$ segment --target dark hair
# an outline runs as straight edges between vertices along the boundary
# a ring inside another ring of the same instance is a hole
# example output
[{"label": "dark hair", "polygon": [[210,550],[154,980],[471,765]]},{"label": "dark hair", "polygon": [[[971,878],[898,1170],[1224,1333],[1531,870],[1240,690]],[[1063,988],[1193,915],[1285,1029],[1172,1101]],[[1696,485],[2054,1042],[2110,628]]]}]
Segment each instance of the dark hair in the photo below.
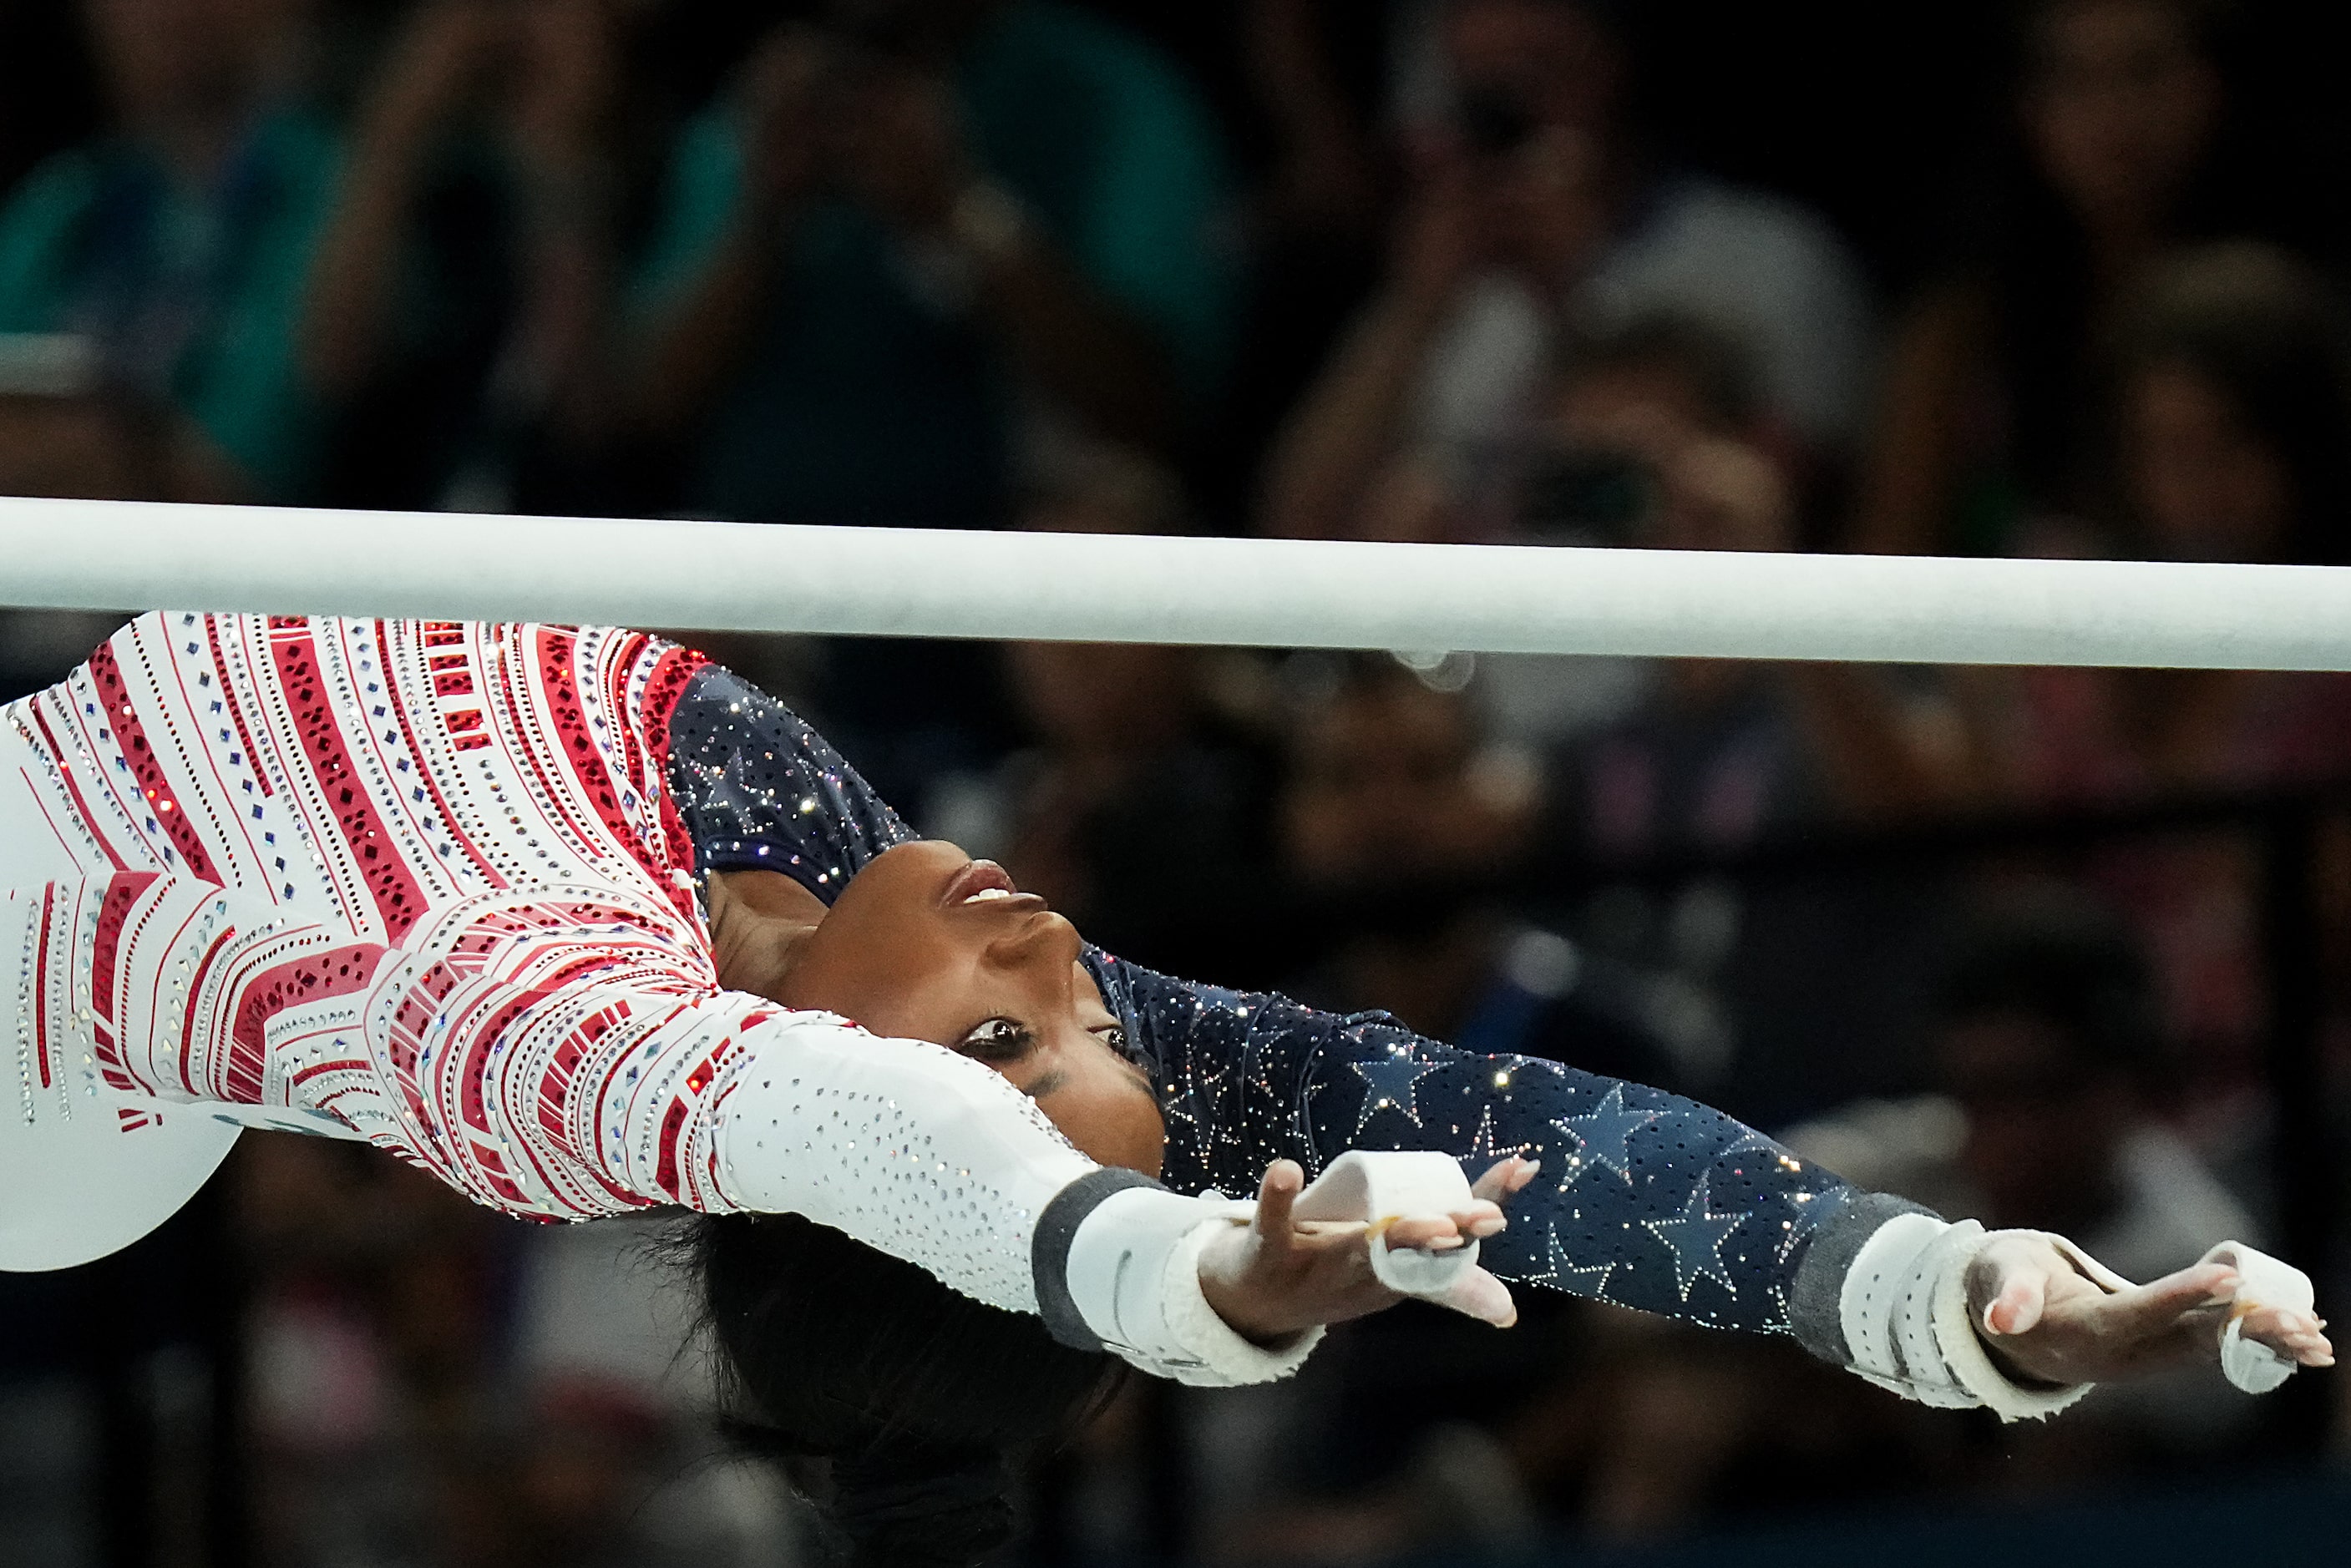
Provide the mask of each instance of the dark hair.
[{"label": "dark hair", "polygon": [[842,1562],[858,1568],[967,1568],[983,1562],[1015,1535],[1012,1462],[1078,1428],[1115,1391],[1123,1368],[1112,1356],[1071,1349],[1051,1339],[1040,1319],[1001,1310],[960,1294],[922,1270],[801,1216],[697,1216],[681,1237],[684,1261],[699,1279],[707,1330],[719,1363],[726,1430],[740,1448],[775,1462],[830,1526]]},{"label": "dark hair", "polygon": [[2159,1000],[2153,972],[2139,940],[2108,909],[2071,889],[2053,886],[2011,895],[1976,912],[1941,989],[1941,1012],[1948,1020],[1961,1022],[2001,1015],[2027,1017],[2051,1024],[2064,1040],[2074,1066],[2147,1075],[2159,1069],[2167,1054]]},{"label": "dark hair", "polygon": [[2273,452],[2292,485],[2294,514],[2281,553],[2285,560],[2311,564],[2344,564],[2351,522],[2351,351],[2339,303],[2316,272],[2282,249],[2239,240],[2195,248],[2162,265],[2137,291],[2119,333],[2116,358],[2122,379],[2150,369],[2177,365],[2223,398],[2237,420]]}]

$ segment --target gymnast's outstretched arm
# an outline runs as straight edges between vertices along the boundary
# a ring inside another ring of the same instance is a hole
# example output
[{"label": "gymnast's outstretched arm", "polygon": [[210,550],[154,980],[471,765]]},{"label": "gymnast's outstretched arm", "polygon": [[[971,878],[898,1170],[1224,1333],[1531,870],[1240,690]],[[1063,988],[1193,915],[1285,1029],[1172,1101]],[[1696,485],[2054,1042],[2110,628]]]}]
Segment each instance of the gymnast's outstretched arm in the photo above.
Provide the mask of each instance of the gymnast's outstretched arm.
[{"label": "gymnast's outstretched arm", "polygon": [[[1416,1035],[1386,1014],[1332,1015],[1279,996],[1194,985],[1098,955],[1091,967],[1161,1085],[1169,1133],[1165,1178],[1180,1189],[1236,1186],[1271,1158],[1298,1158],[1311,1173],[1348,1149],[1434,1149],[1459,1158],[1475,1173],[1513,1155],[1539,1161],[1539,1173],[1512,1201],[1510,1229],[1483,1245],[1494,1273],[1712,1327],[1792,1334],[1816,1355],[1912,1397],[1950,1406],[1990,1406],[2006,1417],[2049,1415],[2085,1393],[2100,1355],[2044,1353],[2051,1333],[1989,1355],[1978,1320],[2005,1335],[2034,1327],[2030,1316],[2077,1288],[2116,1295],[2118,1308],[2186,1334],[2215,1297],[2235,1289],[2236,1253],[2137,1293],[2059,1238],[1951,1224],[1902,1199],[1858,1189],[1723,1114],[1675,1095],[1527,1057],[1471,1055]],[[2281,1349],[2322,1356],[2315,1328],[2283,1319],[2262,1328]],[[2206,1339],[2219,1343],[2219,1318],[2210,1314]]]},{"label": "gymnast's outstretched arm", "polygon": [[18,981],[40,1031],[47,1078],[121,1100],[194,1103],[239,1121],[360,1136],[427,1169],[483,1203],[537,1219],[581,1219],[673,1203],[707,1211],[795,1211],[925,1268],[963,1293],[1008,1310],[1040,1314],[1070,1342],[1113,1349],[1155,1375],[1214,1385],[1281,1376],[1311,1349],[1311,1334],[1267,1349],[1241,1338],[1207,1306],[1198,1278],[1203,1247],[1232,1228],[1229,1210],[1094,1165],[1070,1145],[1028,1098],[987,1067],[930,1043],[873,1036],[840,1019],[720,989],[706,950],[667,903],[624,887],[575,881],[479,896],[431,912],[393,946],[280,915],[207,882],[150,871],[16,889],[0,907],[5,950],[38,956]]},{"label": "gymnast's outstretched arm", "polygon": [[[1249,1191],[1274,1158],[1295,1158],[1311,1174],[1347,1147],[1443,1149],[1477,1168],[1515,1153],[1541,1158],[1544,1169],[1512,1201],[1510,1231],[1488,1245],[1498,1272],[1717,1326],[1793,1334],[1818,1354],[1916,1397],[2025,1416],[2061,1408],[2100,1366],[2097,1335],[2118,1336],[2116,1310],[2096,1314],[2086,1355],[2042,1354],[2064,1335],[2017,1329],[2042,1303],[2122,1283],[2067,1263],[2045,1239],[1987,1238],[1973,1224],[1951,1225],[1891,1198],[1857,1191],[1724,1116],[1675,1096],[1527,1059],[1472,1057],[1415,1036],[1385,1016],[1335,1018],[1277,998],[1188,985],[1091,951],[1084,962],[1155,1072],[1169,1134],[1165,1179],[1178,1190]],[[910,833],[847,763],[783,705],[722,672],[678,708],[672,768],[705,869],[792,867],[828,890]],[[2218,1264],[2118,1301],[2160,1326],[2231,1276]],[[1996,1287],[1981,1309],[2008,1334],[2008,1365],[2029,1363],[2051,1390],[2022,1386],[1990,1359],[1972,1325],[1985,1286]]]}]

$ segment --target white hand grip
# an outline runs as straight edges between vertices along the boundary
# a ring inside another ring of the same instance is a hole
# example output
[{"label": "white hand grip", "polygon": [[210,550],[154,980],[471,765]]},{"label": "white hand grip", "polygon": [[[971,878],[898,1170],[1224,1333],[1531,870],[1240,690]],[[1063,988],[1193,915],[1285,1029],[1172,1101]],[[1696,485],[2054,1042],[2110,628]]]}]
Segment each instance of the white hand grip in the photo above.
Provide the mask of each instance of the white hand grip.
[{"label": "white hand grip", "polygon": [[1474,1202],[1468,1179],[1454,1158],[1441,1153],[1411,1151],[1349,1151],[1332,1163],[1296,1199],[1292,1215],[1301,1220],[1368,1223],[1373,1230],[1369,1256],[1375,1277],[1391,1290],[1412,1297],[1440,1298],[1476,1265],[1480,1245],[1470,1238],[1459,1249],[1437,1253],[1412,1248],[1389,1249],[1384,1231],[1395,1220],[1442,1218]]},{"label": "white hand grip", "polygon": [[2237,1271],[2240,1280],[2233,1310],[2221,1339],[2221,1366],[2231,1383],[2246,1393],[2269,1393],[2287,1382],[2297,1365],[2260,1342],[2241,1335],[2244,1314],[2259,1307],[2309,1313],[2314,1307],[2314,1288],[2307,1273],[2242,1243],[2229,1241],[2213,1248],[2201,1262],[2227,1263]]}]

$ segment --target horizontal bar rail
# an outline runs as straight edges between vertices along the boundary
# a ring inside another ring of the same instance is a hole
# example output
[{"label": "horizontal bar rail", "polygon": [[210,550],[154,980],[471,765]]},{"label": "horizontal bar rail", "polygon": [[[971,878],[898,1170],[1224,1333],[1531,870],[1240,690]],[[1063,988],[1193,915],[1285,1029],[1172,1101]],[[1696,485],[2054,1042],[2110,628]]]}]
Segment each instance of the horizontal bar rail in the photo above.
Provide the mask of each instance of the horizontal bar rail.
[{"label": "horizontal bar rail", "polygon": [[1854,661],[2351,670],[2351,567],[1729,553],[984,532],[312,510],[0,498],[0,604],[67,608],[167,608],[582,622],[698,629],[910,637]]}]

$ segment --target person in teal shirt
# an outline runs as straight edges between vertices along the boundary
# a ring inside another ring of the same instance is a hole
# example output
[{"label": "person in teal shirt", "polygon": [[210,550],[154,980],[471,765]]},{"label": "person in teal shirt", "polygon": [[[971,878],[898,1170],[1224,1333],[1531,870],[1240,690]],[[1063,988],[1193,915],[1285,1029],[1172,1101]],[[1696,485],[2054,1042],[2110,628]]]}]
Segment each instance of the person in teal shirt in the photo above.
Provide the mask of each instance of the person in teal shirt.
[{"label": "person in teal shirt", "polygon": [[[0,334],[62,335],[82,340],[92,376],[79,409],[49,409],[68,422],[105,427],[88,472],[68,481],[84,492],[266,501],[304,500],[319,433],[316,402],[302,387],[298,341],[312,251],[333,197],[340,152],[328,130],[269,101],[278,8],[257,0],[85,0],[82,8],[115,115],[115,135],[56,156],[30,173],[0,210]],[[58,429],[56,420],[37,426],[0,420],[0,473],[17,467],[5,447]]]},{"label": "person in teal shirt", "polygon": [[1174,441],[1188,402],[1212,385],[1226,345],[1230,278],[1214,233],[1228,195],[1222,151],[1206,109],[1172,67],[1137,38],[1055,0],[832,0],[823,27],[780,33],[751,61],[737,91],[686,130],[674,157],[666,209],[634,291],[632,358],[645,414],[687,446],[686,506],[698,514],[748,520],[974,526],[1000,522],[1023,431],[1053,426],[1149,447]]}]

